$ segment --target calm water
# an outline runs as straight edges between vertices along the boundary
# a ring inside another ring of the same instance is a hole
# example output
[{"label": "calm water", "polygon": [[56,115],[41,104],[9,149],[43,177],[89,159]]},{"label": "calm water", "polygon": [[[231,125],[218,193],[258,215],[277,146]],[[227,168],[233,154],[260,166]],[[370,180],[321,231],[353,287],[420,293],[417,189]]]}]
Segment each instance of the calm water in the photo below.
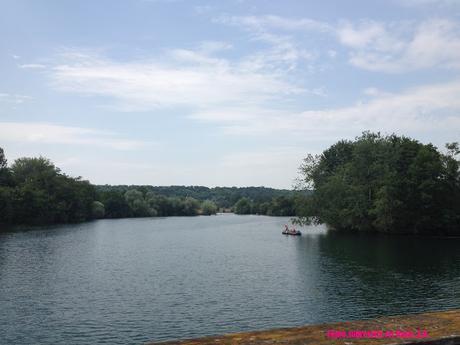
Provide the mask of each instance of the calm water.
[{"label": "calm water", "polygon": [[0,344],[140,344],[146,342],[250,330],[374,317],[383,314],[398,314],[460,307],[460,239],[452,239],[345,235],[327,232],[323,227],[304,228],[302,238],[281,236],[282,225],[289,219],[258,216],[221,215],[208,217],[149,219],[103,220],[84,224],[0,234]]}]

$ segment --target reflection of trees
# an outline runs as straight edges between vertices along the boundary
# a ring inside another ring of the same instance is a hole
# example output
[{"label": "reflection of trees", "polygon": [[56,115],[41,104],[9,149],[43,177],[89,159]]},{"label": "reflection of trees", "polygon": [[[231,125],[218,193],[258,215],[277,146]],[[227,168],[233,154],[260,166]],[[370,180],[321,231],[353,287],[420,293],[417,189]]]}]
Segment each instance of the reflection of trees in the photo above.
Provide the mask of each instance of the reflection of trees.
[{"label": "reflection of trees", "polygon": [[319,302],[327,304],[319,310],[323,315],[322,320],[337,320],[338,309],[342,319],[366,318],[386,314],[399,314],[456,307],[460,304],[460,239],[374,235],[329,232],[328,234],[310,238],[306,237],[297,243],[297,250],[299,258],[298,269],[305,270],[308,258],[304,253],[312,247],[312,240],[316,245],[318,272],[315,276],[315,285],[327,299]]}]

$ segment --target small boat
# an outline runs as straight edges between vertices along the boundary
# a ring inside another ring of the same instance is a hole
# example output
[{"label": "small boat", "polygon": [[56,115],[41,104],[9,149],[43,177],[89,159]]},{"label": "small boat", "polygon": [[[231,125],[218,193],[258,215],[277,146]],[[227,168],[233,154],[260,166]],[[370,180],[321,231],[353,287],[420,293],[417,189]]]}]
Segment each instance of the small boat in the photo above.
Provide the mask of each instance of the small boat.
[{"label": "small boat", "polygon": [[288,229],[286,229],[282,231],[283,236],[284,235],[301,236],[301,232],[297,230],[293,229],[292,230]]}]

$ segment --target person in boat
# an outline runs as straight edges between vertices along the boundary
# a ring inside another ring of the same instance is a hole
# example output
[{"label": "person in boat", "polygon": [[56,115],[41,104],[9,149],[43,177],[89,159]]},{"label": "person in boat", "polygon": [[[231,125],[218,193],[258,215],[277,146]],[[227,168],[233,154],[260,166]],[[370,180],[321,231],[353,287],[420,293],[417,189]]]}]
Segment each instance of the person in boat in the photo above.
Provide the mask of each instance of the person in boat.
[{"label": "person in boat", "polygon": [[285,226],[285,231],[288,232],[289,232],[289,229],[287,224],[283,225]]}]

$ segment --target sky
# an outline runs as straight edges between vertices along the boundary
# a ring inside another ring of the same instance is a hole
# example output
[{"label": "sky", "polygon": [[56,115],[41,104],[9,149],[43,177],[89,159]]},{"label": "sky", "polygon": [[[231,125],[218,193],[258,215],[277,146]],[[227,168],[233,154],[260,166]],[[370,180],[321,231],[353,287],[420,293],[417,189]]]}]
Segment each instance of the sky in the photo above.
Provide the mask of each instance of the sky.
[{"label": "sky", "polygon": [[410,136],[424,143],[432,143],[442,150],[446,142],[460,141],[460,0],[291,1],[243,0],[77,0],[1,0],[0,6],[0,142],[10,163],[20,157],[45,156],[70,176],[81,176],[96,184],[123,184],[292,187],[302,160],[308,153],[318,154],[340,139],[353,139],[366,130]]}]

